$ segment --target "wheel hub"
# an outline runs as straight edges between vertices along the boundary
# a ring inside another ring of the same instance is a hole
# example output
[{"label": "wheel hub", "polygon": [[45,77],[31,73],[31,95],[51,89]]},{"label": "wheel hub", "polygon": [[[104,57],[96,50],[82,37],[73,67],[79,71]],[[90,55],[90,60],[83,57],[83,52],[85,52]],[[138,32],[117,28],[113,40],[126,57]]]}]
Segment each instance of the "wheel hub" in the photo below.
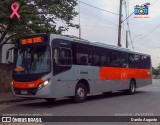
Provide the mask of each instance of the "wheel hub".
[{"label": "wheel hub", "polygon": [[134,84],[131,84],[131,90],[133,94],[135,90],[135,88]]},{"label": "wheel hub", "polygon": [[85,97],[84,96],[84,92],[85,93],[83,88],[78,88],[77,93],[77,95],[81,98]]}]

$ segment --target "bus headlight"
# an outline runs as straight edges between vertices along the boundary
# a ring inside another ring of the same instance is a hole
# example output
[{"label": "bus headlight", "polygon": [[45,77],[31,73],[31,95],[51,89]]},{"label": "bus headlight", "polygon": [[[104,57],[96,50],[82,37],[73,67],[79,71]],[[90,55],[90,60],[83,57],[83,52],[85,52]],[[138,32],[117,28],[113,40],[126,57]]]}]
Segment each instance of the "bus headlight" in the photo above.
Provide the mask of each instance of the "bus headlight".
[{"label": "bus headlight", "polygon": [[50,80],[47,80],[43,82],[44,83],[39,84],[38,89],[40,89],[50,84]]}]

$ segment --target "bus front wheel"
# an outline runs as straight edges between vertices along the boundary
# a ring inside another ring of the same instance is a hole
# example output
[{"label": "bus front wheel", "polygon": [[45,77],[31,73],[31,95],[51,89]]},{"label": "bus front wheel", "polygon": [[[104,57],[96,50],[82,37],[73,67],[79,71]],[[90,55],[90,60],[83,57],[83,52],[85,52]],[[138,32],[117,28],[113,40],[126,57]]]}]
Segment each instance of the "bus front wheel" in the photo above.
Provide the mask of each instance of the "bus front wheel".
[{"label": "bus front wheel", "polygon": [[75,90],[75,96],[73,98],[76,103],[81,103],[85,101],[87,94],[87,90],[86,86],[82,83],[78,83]]}]

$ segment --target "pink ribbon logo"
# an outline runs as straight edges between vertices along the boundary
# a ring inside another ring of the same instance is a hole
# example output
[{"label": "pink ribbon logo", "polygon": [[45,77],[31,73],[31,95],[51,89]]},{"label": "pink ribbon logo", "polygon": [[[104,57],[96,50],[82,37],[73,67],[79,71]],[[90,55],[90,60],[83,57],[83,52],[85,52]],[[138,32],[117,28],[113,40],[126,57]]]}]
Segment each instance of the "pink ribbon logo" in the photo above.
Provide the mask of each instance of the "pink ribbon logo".
[{"label": "pink ribbon logo", "polygon": [[[19,6],[15,1],[13,4],[12,2],[11,8],[13,12],[10,16],[11,20],[15,14],[19,20],[20,18],[20,16],[17,12],[19,8]],[[14,7],[15,7],[15,8],[14,9]]]}]

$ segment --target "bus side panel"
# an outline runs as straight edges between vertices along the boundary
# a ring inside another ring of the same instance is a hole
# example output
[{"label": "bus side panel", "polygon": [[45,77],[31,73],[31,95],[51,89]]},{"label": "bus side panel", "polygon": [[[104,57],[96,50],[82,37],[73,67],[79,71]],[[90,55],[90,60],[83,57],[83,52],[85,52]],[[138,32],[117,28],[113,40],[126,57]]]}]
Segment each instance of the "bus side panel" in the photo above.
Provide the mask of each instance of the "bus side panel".
[{"label": "bus side panel", "polygon": [[[106,80],[100,80],[99,77],[100,73],[99,75],[100,67],[96,66],[91,67],[93,68],[93,78],[91,79],[95,82],[91,85],[94,86],[91,88],[94,88],[93,93],[100,93],[105,92],[105,88],[106,84],[105,86]],[[106,86],[110,89],[111,88],[110,83]]]},{"label": "bus side panel", "polygon": [[[111,88],[112,91],[121,90],[129,89],[129,84],[131,79],[133,78],[137,81],[135,82],[138,83],[137,87],[145,86],[146,85],[151,84],[150,78],[151,80],[150,70],[146,69],[129,68],[124,68],[108,67],[102,67],[100,71],[100,80],[108,80],[108,82],[106,84],[110,82],[112,87],[111,86],[112,90]],[[142,81],[139,81],[140,80]]]},{"label": "bus side panel", "polygon": [[110,80],[105,80],[105,92],[113,91],[112,90],[112,82],[114,81]]},{"label": "bus side panel", "polygon": [[130,79],[125,79],[127,80],[119,80],[119,86],[118,90],[125,90],[129,89],[129,87]]},{"label": "bus side panel", "polygon": [[136,85],[137,89],[139,87],[141,87],[152,84],[152,79],[136,79]]},{"label": "bus side panel", "polygon": [[105,92],[110,91],[114,91],[128,89],[129,87],[129,81],[124,75],[124,78],[122,74],[123,70],[122,68],[110,67],[101,67],[99,75],[101,81],[104,80],[105,82]]},{"label": "bus side panel", "polygon": [[74,96],[75,94],[75,89],[76,85],[78,82],[79,81],[83,79],[87,81],[89,83],[90,89],[91,94],[94,90],[94,86],[93,83],[94,83],[92,79],[93,79],[93,72],[91,67],[85,66],[76,65],[72,65],[71,69],[68,70],[60,73],[56,75],[52,78],[53,84],[54,82],[53,89],[55,92],[55,96],[56,98],[60,97],[69,96]]},{"label": "bus side panel", "polygon": [[79,65],[75,65],[71,68],[73,68],[73,72],[72,70],[74,78],[76,78],[77,82],[75,84],[80,80],[84,79],[85,80],[87,81],[89,85],[90,93],[95,93],[95,83],[94,70],[95,72],[94,68],[96,67],[90,66],[83,66]]},{"label": "bus side panel", "polygon": [[54,92],[54,98],[57,98],[67,96],[72,96],[74,92],[75,87],[76,83],[75,85],[76,80],[70,77],[72,73],[71,69],[62,73],[60,73],[56,75],[53,77],[52,78],[53,87],[52,85],[53,88],[52,89]]},{"label": "bus side panel", "polygon": [[124,90],[129,89],[129,82],[130,80],[129,79],[125,80],[120,80],[116,79],[118,80],[106,80],[105,85],[105,92],[111,91]]}]

